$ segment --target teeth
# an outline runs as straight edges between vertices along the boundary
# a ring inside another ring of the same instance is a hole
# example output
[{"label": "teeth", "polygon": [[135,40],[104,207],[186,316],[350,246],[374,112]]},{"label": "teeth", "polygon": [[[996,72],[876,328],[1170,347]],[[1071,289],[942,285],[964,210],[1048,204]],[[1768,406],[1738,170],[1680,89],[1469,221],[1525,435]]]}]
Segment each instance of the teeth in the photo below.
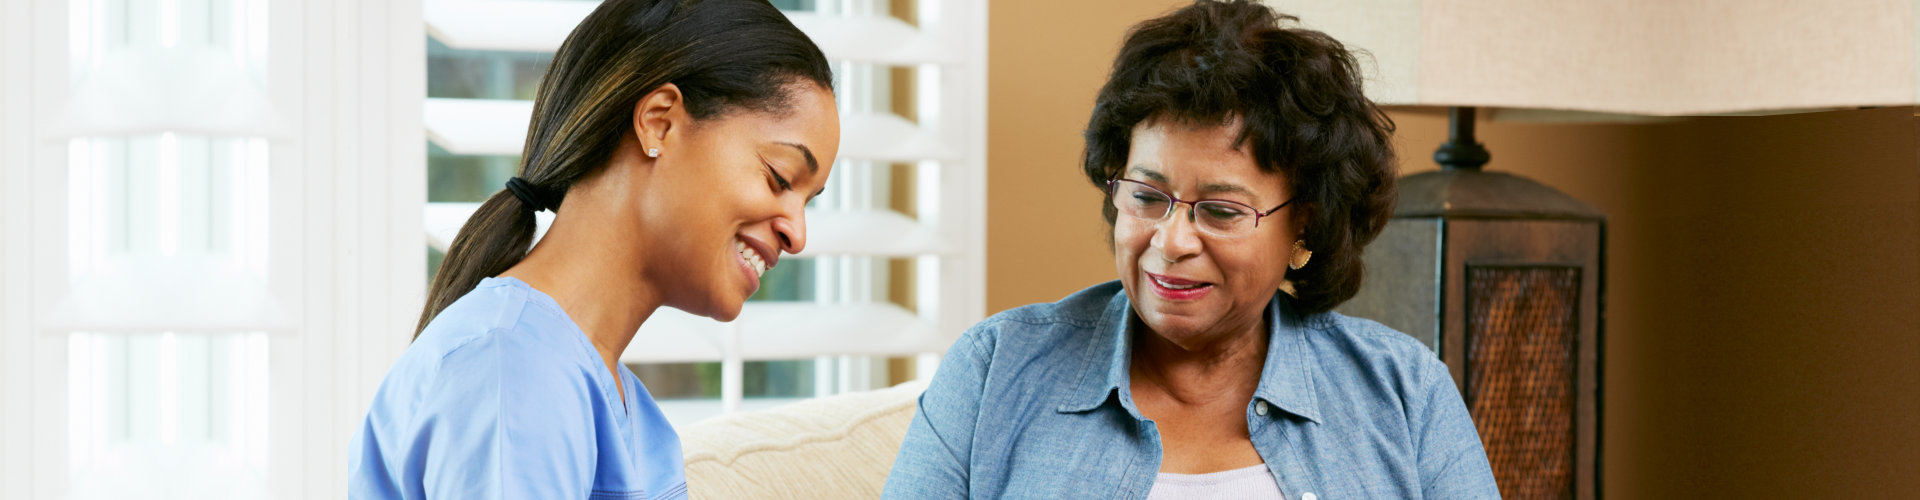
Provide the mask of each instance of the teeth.
[{"label": "teeth", "polygon": [[744,241],[736,239],[736,252],[740,257],[751,265],[756,273],[756,276],[763,276],[768,267],[764,261],[757,252],[748,247]]},{"label": "teeth", "polygon": [[1162,280],[1154,278],[1154,281],[1158,284],[1166,288],[1178,290],[1192,289],[1201,286],[1201,284],[1179,285],[1174,285]]}]

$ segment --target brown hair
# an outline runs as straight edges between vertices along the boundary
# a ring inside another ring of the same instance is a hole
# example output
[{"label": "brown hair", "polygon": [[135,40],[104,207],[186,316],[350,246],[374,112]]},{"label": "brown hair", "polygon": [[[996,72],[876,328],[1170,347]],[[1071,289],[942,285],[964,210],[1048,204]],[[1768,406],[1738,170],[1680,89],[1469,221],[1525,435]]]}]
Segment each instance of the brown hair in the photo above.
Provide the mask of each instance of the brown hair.
[{"label": "brown hair", "polygon": [[[1195,124],[1223,124],[1238,119],[1242,127],[1239,136],[1263,171],[1283,173],[1293,187],[1296,210],[1304,210],[1304,244],[1315,253],[1306,267],[1288,272],[1298,294],[1290,299],[1295,310],[1309,314],[1327,311],[1356,295],[1362,281],[1362,248],[1376,237],[1390,217],[1395,196],[1395,160],[1390,141],[1394,123],[1363,94],[1361,76],[1353,55],[1340,43],[1321,32],[1281,26],[1298,20],[1250,0],[1203,0],[1132,28],[1105,84],[1100,91],[1085,136],[1084,174],[1098,187],[1119,176],[1128,156],[1133,127],[1147,119],[1166,119]],[[1109,195],[1103,202],[1104,217],[1111,226],[1117,216]]]}]

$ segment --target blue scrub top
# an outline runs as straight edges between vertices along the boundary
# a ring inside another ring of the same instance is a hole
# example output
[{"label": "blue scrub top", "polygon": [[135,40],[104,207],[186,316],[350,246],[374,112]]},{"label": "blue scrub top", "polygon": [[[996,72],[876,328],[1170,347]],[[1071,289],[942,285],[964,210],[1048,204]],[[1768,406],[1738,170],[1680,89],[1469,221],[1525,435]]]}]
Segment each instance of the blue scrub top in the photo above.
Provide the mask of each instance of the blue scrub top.
[{"label": "blue scrub top", "polygon": [[352,444],[349,460],[349,497],[371,499],[670,499],[687,497],[683,458],[679,439],[640,381],[623,365],[618,370],[628,395],[624,403],[602,357],[552,298],[513,278],[489,278],[438,315],[396,362],[381,385]]}]

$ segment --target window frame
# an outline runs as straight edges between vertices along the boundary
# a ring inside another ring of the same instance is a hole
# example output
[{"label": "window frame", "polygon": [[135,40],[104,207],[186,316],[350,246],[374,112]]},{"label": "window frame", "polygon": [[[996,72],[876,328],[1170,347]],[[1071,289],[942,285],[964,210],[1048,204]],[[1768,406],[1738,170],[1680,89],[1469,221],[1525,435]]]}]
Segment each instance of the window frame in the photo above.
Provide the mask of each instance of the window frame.
[{"label": "window frame", "polygon": [[[288,310],[291,325],[269,330],[269,492],[278,498],[339,498],[345,495],[347,450],[379,383],[405,348],[425,295],[426,195],[426,5],[457,0],[273,0],[267,16],[269,40],[268,96],[291,125],[290,136],[269,138],[269,290]],[[67,152],[63,142],[44,138],[68,92],[67,50],[70,8],[65,0],[0,1],[0,69],[10,76],[0,96],[0,230],[0,318],[0,498],[59,498],[67,487],[67,338],[46,312],[67,293]],[[953,151],[948,158],[920,161],[918,222],[941,246],[936,254],[915,254],[918,317],[928,325],[915,378],[928,378],[941,351],[984,314],[986,2],[918,0],[922,46],[948,51],[920,77],[920,131]],[[722,409],[753,408],[783,400],[741,401],[737,386]],[[838,361],[831,364],[838,380],[853,380],[861,368]],[[735,322],[717,338],[734,347],[746,339]],[[736,348],[730,358],[734,381],[745,356]]]},{"label": "window frame", "polygon": [[[266,485],[276,498],[339,498],[345,496],[347,447],[385,370],[404,348],[425,289],[416,277],[424,274],[420,208],[424,203],[424,137],[419,110],[424,98],[420,0],[275,0],[266,11],[268,45],[267,96],[293,130],[284,137],[269,137],[268,289],[292,320],[268,329],[268,456]],[[8,236],[0,246],[0,343],[0,466],[0,498],[62,498],[68,489],[67,426],[68,335],[74,327],[57,323],[49,311],[67,295],[67,141],[50,138],[50,126],[68,95],[69,3],[61,0],[32,0],[0,4],[5,29],[0,65],[11,78],[0,91],[1,160],[5,166],[0,222]],[[176,325],[155,323],[149,331],[186,331]]]}]

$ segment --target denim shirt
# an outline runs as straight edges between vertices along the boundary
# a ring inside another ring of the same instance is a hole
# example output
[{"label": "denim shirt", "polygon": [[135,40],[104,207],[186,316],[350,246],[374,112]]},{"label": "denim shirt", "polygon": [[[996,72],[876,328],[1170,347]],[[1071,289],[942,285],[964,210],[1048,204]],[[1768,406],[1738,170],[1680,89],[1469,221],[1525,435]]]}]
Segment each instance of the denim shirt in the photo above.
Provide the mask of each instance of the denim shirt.
[{"label": "denim shirt", "polygon": [[[1129,382],[1131,304],[1119,282],[1109,282],[1080,291],[1056,303],[1031,305],[1000,313],[971,328],[948,351],[920,402],[885,488],[882,498],[1146,498],[1161,467],[1162,444],[1154,422],[1141,414],[1132,399]],[[1277,293],[1267,309],[1271,338],[1259,383],[1244,412],[1252,444],[1288,499],[1474,499],[1499,497],[1482,444],[1448,370],[1431,350],[1410,337],[1370,321],[1329,313],[1299,317]]]}]

